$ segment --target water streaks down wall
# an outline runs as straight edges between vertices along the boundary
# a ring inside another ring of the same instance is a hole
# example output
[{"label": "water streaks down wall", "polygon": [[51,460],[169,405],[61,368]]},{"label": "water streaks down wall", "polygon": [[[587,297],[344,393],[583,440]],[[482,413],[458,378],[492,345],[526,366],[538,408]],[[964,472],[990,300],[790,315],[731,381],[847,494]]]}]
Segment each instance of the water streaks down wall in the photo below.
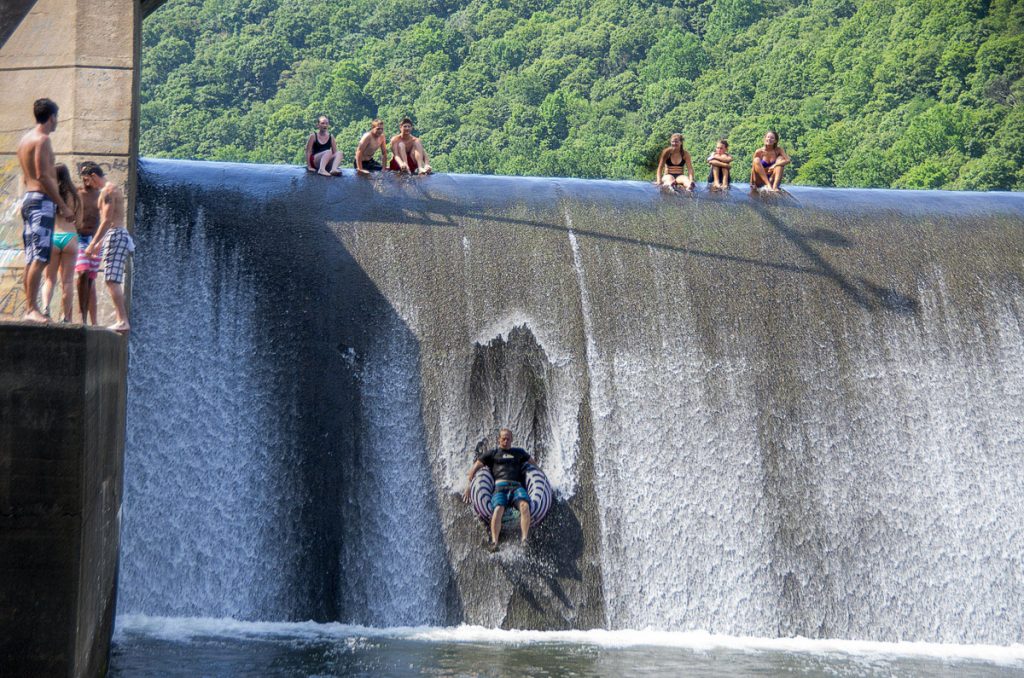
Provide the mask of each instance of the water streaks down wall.
[{"label": "water streaks down wall", "polygon": [[[147,160],[141,164],[126,463],[121,611],[262,619],[333,619],[378,625],[477,623],[496,626],[700,629],[727,634],[1007,643],[1024,641],[1022,555],[1024,416],[1024,196],[795,189],[792,197],[770,202],[745,195],[680,197],[644,184],[467,176],[322,179],[295,168]],[[506,423],[548,472],[561,498],[528,551],[513,545],[494,557],[479,547],[484,532],[459,499],[472,457]]]}]

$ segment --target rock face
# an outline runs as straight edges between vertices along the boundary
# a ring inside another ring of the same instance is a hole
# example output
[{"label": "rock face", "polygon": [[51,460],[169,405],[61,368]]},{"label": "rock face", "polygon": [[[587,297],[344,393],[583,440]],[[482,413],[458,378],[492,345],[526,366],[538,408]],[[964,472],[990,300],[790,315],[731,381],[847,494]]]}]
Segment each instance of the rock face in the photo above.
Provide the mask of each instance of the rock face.
[{"label": "rock face", "polygon": [[[637,183],[465,176],[320,178],[295,168],[147,160],[141,163],[129,404],[121,612],[269,619],[319,619],[378,625],[469,623],[520,628],[698,628],[725,634],[1020,643],[1024,617],[1004,605],[1024,592],[1012,573],[1024,543],[1019,525],[1022,437],[1024,196],[795,188],[777,200],[743,194],[682,196]],[[485,529],[460,500],[469,464],[506,424],[548,473],[560,499],[525,551],[513,543],[495,556],[480,548]]]}]

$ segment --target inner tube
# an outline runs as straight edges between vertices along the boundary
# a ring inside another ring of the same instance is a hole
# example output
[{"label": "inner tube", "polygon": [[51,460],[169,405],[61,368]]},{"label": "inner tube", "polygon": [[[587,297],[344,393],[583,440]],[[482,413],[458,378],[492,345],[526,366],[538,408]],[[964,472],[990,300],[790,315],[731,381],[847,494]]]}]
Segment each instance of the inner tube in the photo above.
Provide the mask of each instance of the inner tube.
[{"label": "inner tube", "polygon": [[[524,468],[525,481],[524,486],[529,496],[531,519],[531,526],[540,525],[552,506],[552,490],[548,478],[540,468],[531,463],[525,463]],[[489,523],[492,515],[491,500],[495,486],[493,475],[487,467],[483,467],[475,475],[471,484],[471,503],[476,514],[485,523]],[[509,520],[516,518],[519,512],[511,507],[505,513]]]}]

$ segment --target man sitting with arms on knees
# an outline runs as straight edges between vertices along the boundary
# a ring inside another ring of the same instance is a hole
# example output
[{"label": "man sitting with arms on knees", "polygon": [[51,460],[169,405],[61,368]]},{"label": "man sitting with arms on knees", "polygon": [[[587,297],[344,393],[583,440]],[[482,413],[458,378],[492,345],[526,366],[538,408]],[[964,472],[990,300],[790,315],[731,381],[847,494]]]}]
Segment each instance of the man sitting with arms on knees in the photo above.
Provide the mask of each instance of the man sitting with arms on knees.
[{"label": "man sitting with arms on knees", "polygon": [[[363,135],[355,151],[354,167],[358,173],[365,175],[371,172],[380,171],[388,164],[388,153],[384,135],[383,122],[379,119],[374,119],[368,132]],[[381,155],[381,162],[377,162],[373,157],[379,148]]]},{"label": "man sitting with arms on knees", "polygon": [[104,278],[115,309],[115,324],[107,328],[125,335],[130,329],[123,290],[123,283],[128,256],[134,251],[134,243],[125,226],[125,201],[123,193],[118,186],[106,180],[102,170],[97,164],[82,168],[82,176],[89,174],[90,184],[99,189],[99,202],[100,220],[99,227],[86,250],[86,256],[96,256],[102,246],[103,254]]},{"label": "man sitting with arms on knees", "polygon": [[493,512],[490,525],[491,535],[490,552],[497,552],[504,511],[510,500],[515,503],[520,512],[521,543],[526,543],[531,522],[529,496],[524,486],[525,478],[523,466],[533,459],[524,449],[511,447],[513,433],[507,428],[502,428],[499,432],[499,447],[480,455],[469,471],[468,482],[463,498],[467,504],[470,500],[470,488],[474,477],[478,471],[486,465],[490,467],[495,480],[495,490],[491,500]]},{"label": "man sitting with arms on knees", "polygon": [[714,153],[708,157],[708,162],[710,166],[710,170],[708,182],[712,190],[719,190],[729,188],[730,184],[730,174],[731,164],[733,157],[728,154],[728,142],[724,139],[720,139],[717,143]]},{"label": "man sitting with arms on knees", "polygon": [[750,185],[751,193],[763,187],[768,191],[774,193],[778,192],[782,180],[784,166],[790,162],[790,158],[778,144],[778,134],[770,129],[764,136],[764,146],[755,152],[752,167]]},{"label": "man sitting with arms on knees", "polygon": [[389,166],[391,170],[417,174],[428,174],[432,172],[427,155],[419,138],[412,136],[413,122],[407,117],[400,122],[400,133],[392,137],[390,141],[393,156]]},{"label": "man sitting with arms on knees", "polygon": [[325,114],[318,118],[318,126],[316,131],[308,138],[306,146],[307,170],[311,172],[316,172],[321,175],[328,176],[341,174],[339,167],[344,155],[338,151],[335,139],[328,131],[329,119]]}]

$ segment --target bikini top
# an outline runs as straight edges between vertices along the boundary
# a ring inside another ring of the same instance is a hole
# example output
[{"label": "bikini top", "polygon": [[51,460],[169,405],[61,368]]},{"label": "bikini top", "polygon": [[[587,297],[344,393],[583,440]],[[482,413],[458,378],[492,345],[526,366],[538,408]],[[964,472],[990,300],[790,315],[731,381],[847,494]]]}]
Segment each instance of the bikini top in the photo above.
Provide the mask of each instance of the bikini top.
[{"label": "bikini top", "polygon": [[680,151],[681,158],[678,164],[672,162],[672,155],[671,151],[666,158],[667,170],[671,172],[676,170],[681,171],[685,171],[685,153],[682,151]]},{"label": "bikini top", "polygon": [[321,143],[316,133],[314,133],[313,143],[312,150],[312,154],[315,155],[325,150],[329,150],[331,148],[332,140],[332,135],[329,134],[328,139],[326,143]]}]

